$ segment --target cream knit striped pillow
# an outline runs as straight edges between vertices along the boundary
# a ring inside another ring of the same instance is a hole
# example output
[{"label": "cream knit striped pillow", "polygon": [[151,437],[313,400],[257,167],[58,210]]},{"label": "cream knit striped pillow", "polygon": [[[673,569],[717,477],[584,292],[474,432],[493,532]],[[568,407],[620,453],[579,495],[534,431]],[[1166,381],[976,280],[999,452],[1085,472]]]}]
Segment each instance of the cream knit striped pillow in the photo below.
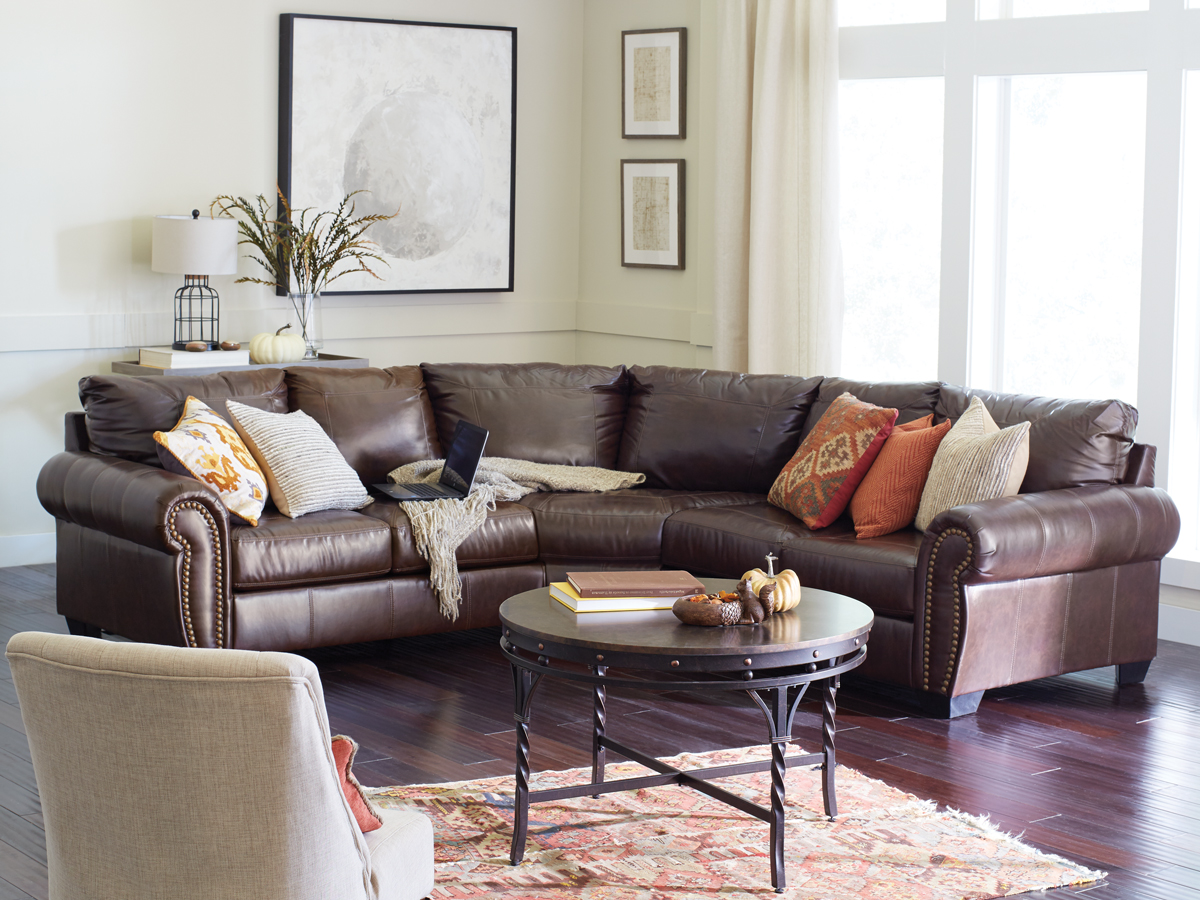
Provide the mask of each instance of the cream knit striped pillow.
[{"label": "cream knit striped pillow", "polygon": [[236,429],[265,475],[271,499],[282,514],[295,518],[311,512],[329,509],[359,509],[373,502],[357,475],[319,424],[302,410],[284,414],[267,412],[227,399],[226,405]]},{"label": "cream knit striped pillow", "polygon": [[1018,494],[1028,466],[1030,423],[1025,422],[1000,430],[979,398],[974,397],[966,411],[941,442],[934,457],[915,521],[916,528],[924,532],[940,512],[961,505]]}]

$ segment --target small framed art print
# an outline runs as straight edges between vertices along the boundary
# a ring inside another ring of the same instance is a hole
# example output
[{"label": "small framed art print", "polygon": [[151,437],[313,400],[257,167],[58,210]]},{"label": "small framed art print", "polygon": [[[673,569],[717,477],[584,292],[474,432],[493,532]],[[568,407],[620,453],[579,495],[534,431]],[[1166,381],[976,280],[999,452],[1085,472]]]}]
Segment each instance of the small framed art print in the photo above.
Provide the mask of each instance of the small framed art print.
[{"label": "small framed art print", "polygon": [[684,181],[685,161],[681,159],[621,160],[622,266],[684,269]]},{"label": "small framed art print", "polygon": [[681,28],[622,31],[622,137],[627,138],[686,138],[686,46],[687,28]]}]

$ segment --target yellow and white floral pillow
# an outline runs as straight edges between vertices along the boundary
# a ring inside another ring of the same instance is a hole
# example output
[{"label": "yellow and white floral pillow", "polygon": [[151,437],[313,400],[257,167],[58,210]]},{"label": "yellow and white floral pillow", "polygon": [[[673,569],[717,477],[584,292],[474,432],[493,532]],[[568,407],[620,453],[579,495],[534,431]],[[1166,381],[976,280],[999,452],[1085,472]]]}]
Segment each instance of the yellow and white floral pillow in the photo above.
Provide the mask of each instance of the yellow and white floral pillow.
[{"label": "yellow and white floral pillow", "polygon": [[177,473],[190,475],[212,487],[233,516],[253,526],[257,524],[268,494],[266,479],[250,451],[236,431],[222,416],[194,397],[189,396],[185,403],[183,414],[176,426],[169,432],[156,431],[154,436],[164,468]]}]

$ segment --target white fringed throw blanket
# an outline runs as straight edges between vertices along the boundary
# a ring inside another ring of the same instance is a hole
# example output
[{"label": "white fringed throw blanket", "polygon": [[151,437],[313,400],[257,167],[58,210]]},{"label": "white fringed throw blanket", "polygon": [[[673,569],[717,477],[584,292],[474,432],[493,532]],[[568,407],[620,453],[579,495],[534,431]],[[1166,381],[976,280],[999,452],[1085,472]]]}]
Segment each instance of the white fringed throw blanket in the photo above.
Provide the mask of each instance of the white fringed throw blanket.
[{"label": "white fringed throw blanket", "polygon": [[[406,502],[405,511],[411,523],[417,550],[430,564],[430,580],[439,598],[440,611],[453,621],[457,618],[462,591],[455,551],[485,520],[488,512],[495,509],[497,501],[513,501],[537,491],[567,491],[596,492],[629,488],[645,481],[645,475],[593,467],[545,464],[513,459],[487,457],[481,460],[470,495],[464,500],[449,499]],[[389,480],[396,483],[437,482],[445,460],[424,460],[402,466],[389,473]]]}]

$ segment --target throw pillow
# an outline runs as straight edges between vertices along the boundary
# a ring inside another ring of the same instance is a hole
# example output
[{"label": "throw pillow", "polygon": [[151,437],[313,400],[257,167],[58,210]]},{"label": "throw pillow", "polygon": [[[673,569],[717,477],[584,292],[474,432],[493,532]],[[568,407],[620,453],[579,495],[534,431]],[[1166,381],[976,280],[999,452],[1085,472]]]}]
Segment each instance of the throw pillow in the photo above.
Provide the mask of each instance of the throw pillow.
[{"label": "throw pillow", "polygon": [[233,401],[227,401],[227,406],[236,428],[265,475],[271,498],[281,513],[292,518],[327,509],[359,509],[373,502],[354,471],[346,462],[333,442],[316,421],[301,410],[285,414],[265,412]]},{"label": "throw pillow", "polygon": [[898,410],[880,407],[860,401],[848,392],[835,399],[777,477],[768,494],[769,502],[792,513],[813,529],[829,526],[844,511],[851,497],[890,433],[898,416]]},{"label": "throw pillow", "polygon": [[255,526],[266,502],[268,488],[264,475],[245,443],[223,417],[195,397],[187,396],[182,416],[171,431],[154,431],[153,437],[164,468],[178,474],[189,475],[211,486],[236,521]]},{"label": "throw pillow", "polygon": [[332,737],[331,749],[333,754],[342,791],[361,831],[365,833],[382,827],[382,819],[376,807],[365,793],[352,771],[352,766],[358,747],[354,740],[344,735],[337,735]]},{"label": "throw pillow", "polygon": [[861,482],[850,503],[850,511],[858,538],[863,539],[882,536],[898,530],[912,523],[918,511],[922,493],[934,457],[941,442],[953,425],[947,420],[934,427],[931,414],[915,421],[896,426],[883,445],[874,463]]},{"label": "throw pillow", "polygon": [[943,439],[935,454],[921,498],[915,524],[923,532],[940,512],[961,505],[1018,494],[1028,465],[1030,422],[1022,422],[1002,430],[994,421],[979,397],[973,397],[967,410]]}]

